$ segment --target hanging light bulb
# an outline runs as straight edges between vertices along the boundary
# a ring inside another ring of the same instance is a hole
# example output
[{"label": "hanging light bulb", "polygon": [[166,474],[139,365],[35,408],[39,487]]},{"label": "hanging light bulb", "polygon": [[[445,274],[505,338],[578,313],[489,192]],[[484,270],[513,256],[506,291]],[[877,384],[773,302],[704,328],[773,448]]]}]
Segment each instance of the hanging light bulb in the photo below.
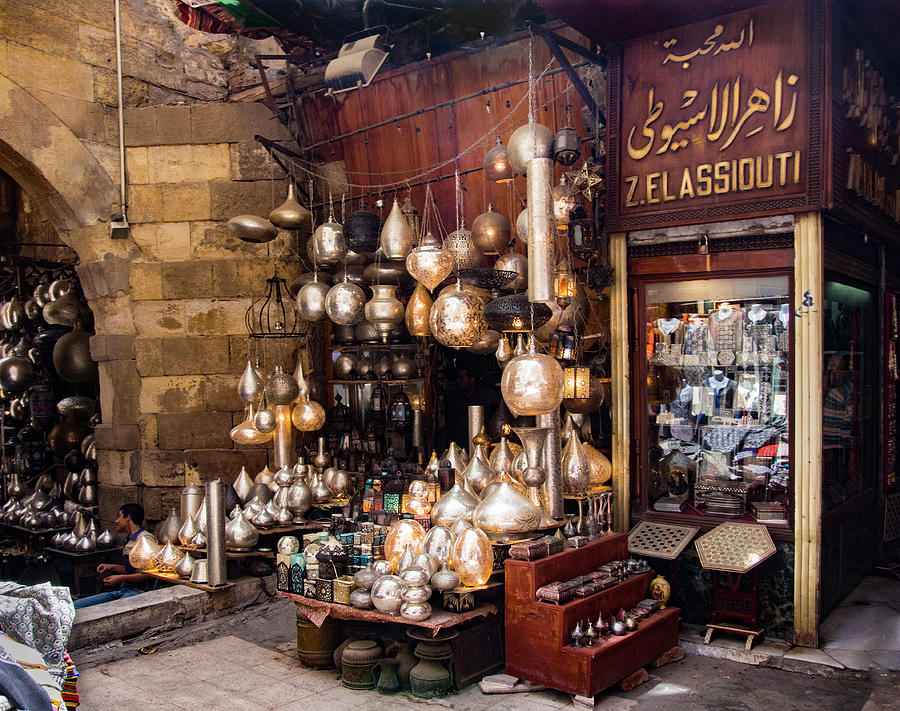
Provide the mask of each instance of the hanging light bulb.
[{"label": "hanging light bulb", "polygon": [[497,141],[497,145],[492,148],[485,154],[483,166],[485,179],[498,183],[506,183],[514,180],[514,172],[510,164],[508,150],[498,136]]}]

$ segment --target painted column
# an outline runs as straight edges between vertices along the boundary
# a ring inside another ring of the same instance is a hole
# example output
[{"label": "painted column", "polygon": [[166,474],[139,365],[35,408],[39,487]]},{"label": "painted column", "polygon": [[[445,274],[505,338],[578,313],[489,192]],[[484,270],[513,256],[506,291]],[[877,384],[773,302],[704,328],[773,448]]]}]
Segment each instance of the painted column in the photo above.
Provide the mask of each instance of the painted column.
[{"label": "painted column", "polygon": [[630,446],[630,401],[631,393],[629,364],[628,312],[627,255],[626,233],[617,233],[610,236],[609,261],[614,270],[614,284],[610,290],[611,382],[612,455],[613,485],[615,496],[613,510],[614,530],[618,532],[627,531],[630,527]]}]

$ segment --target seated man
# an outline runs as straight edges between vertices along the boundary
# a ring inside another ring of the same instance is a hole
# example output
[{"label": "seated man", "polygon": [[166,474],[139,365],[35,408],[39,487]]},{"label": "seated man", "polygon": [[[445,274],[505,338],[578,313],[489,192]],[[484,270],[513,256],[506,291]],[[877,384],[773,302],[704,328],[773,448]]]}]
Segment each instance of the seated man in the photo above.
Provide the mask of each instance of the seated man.
[{"label": "seated man", "polygon": [[90,606],[113,600],[129,597],[143,592],[142,583],[152,578],[137,571],[129,562],[130,543],[134,543],[143,531],[144,511],[139,504],[129,503],[122,506],[115,521],[117,528],[117,532],[125,535],[122,564],[100,564],[97,568],[97,573],[103,577],[103,583],[108,589],[118,585],[117,590],[110,590],[76,600],[74,604],[76,609]]}]

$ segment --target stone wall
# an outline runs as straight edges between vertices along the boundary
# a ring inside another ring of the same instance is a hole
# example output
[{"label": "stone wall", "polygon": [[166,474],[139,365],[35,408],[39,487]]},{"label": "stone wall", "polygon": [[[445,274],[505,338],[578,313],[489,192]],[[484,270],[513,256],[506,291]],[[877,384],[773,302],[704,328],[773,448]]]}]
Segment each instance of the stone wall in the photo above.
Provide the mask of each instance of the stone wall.
[{"label": "stone wall", "polygon": [[[243,317],[252,296],[260,295],[279,257],[278,272],[289,280],[298,272],[293,236],[283,232],[272,245],[247,245],[229,237],[223,222],[239,213],[265,214],[284,199],[284,177],[252,137],[258,133],[277,140],[290,138],[262,104],[228,102],[228,92],[251,75],[245,61],[255,53],[249,41],[195,32],[176,21],[166,0],[125,0],[122,4],[124,93],[129,239],[111,240],[107,220],[118,210],[118,129],[112,4],[83,0],[4,0],[0,5],[0,168],[11,175],[79,258],[78,272],[97,325],[91,348],[100,369],[102,423],[97,429],[102,519],[110,522],[123,501],[142,501],[149,519],[158,520],[177,499],[184,482],[184,462],[196,463],[203,478],[233,477],[243,463],[255,471],[263,466],[267,451],[236,449],[227,433],[243,417],[243,405],[236,393],[237,376],[246,360],[248,347]],[[277,53],[270,41],[257,46],[259,52]],[[293,367],[288,352],[282,364]]]}]

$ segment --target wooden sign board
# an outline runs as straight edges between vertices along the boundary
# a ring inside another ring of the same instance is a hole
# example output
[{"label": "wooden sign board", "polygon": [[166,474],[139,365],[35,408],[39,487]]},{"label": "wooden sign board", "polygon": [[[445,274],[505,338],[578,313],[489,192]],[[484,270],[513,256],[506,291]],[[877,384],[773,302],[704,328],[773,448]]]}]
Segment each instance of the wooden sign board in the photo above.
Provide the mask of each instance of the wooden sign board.
[{"label": "wooden sign board", "polygon": [[826,95],[824,56],[824,9],[820,0],[796,0],[773,3],[634,40],[612,50],[609,59],[609,167],[607,215],[608,230],[626,231],[813,210],[824,206],[826,176],[823,172]]}]

